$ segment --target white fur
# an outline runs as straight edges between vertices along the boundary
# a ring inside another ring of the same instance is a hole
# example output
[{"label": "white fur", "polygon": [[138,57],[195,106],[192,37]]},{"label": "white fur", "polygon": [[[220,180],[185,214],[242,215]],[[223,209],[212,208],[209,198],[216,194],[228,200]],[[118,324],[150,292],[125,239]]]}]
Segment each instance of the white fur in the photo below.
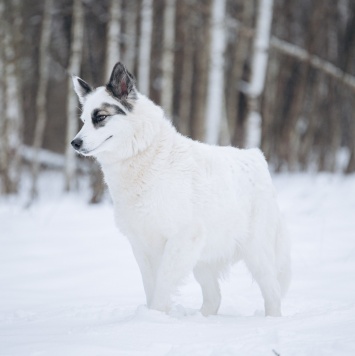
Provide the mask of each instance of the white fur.
[{"label": "white fur", "polygon": [[[141,271],[148,307],[167,312],[171,305],[171,297],[183,279],[192,271],[201,286],[203,294],[202,314],[207,315],[217,313],[221,298],[218,281],[222,273],[239,260],[244,260],[261,290],[265,303],[266,315],[281,316],[281,295],[286,291],[290,278],[289,244],[282,224],[274,190],[266,162],[260,150],[212,146],[194,141],[179,134],[165,117],[161,108],[139,93],[132,103],[133,111],[129,112],[115,99],[108,94],[104,87],[99,87],[85,98],[82,116],[85,125],[76,137],[83,140],[82,153],[95,156],[100,163],[114,203],[115,218],[119,228],[128,238]],[[105,102],[120,105],[128,114],[112,116],[103,128],[94,128],[91,119],[91,111]]]}]

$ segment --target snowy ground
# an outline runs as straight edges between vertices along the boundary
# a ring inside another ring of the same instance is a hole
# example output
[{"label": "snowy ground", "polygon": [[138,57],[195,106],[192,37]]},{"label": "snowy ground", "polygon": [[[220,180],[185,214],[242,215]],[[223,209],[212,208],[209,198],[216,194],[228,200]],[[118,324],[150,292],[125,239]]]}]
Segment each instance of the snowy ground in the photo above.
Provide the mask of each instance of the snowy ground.
[{"label": "snowy ground", "polygon": [[112,208],[108,202],[99,206],[87,206],[84,194],[65,196],[60,194],[60,182],[56,176],[47,175],[43,180],[47,195],[36,205],[25,211],[16,200],[0,200],[0,355],[226,355],[355,355],[355,176],[345,178],[337,175],[281,175],[275,177],[281,207],[284,212],[293,241],[293,283],[283,305],[284,318],[264,318],[261,295],[242,264],[235,267],[222,286],[222,305],[218,316],[203,318],[198,311],[201,301],[200,290],[192,278],[188,279],[176,301],[177,305],[170,316],[146,309],[140,275],[126,239],[114,227]]}]

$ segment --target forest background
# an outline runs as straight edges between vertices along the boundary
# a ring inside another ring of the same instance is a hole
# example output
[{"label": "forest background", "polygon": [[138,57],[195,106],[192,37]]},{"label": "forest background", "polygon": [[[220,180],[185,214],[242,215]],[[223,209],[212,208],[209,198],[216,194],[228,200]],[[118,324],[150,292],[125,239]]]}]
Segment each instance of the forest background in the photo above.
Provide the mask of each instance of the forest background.
[{"label": "forest background", "polygon": [[138,89],[164,108],[166,114],[182,134],[204,142],[241,147],[260,146],[274,171],[333,171],[348,173],[355,172],[355,1],[350,0],[131,0],[25,0],[0,0],[0,105],[0,195],[17,194],[25,177],[30,177],[29,200],[33,201],[38,194],[38,178],[43,170],[54,169],[63,173],[63,190],[75,190],[82,175],[90,175],[92,190],[91,202],[100,202],[104,191],[101,175],[95,161],[77,157],[69,144],[79,129],[79,105],[72,88],[71,74],[79,75],[93,86],[104,85],[115,62],[121,60],[136,77]]}]

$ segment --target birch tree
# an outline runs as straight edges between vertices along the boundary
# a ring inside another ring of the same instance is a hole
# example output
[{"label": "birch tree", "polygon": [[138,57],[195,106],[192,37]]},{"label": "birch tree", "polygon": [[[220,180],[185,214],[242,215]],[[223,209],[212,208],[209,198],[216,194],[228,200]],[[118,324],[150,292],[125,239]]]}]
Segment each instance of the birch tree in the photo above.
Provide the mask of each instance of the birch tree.
[{"label": "birch tree", "polygon": [[42,24],[39,47],[39,65],[38,88],[36,98],[36,113],[37,117],[33,142],[34,154],[32,166],[32,177],[31,200],[36,199],[38,192],[38,176],[40,167],[39,156],[39,152],[42,147],[45,127],[47,119],[46,106],[47,93],[49,74],[49,48],[51,33],[51,16],[53,1],[51,0],[45,0],[44,4]]},{"label": "birch tree", "polygon": [[176,0],[168,0],[165,2],[164,19],[163,43],[162,66],[162,73],[163,81],[161,99],[161,103],[164,110],[167,113],[168,117],[172,119],[172,115],[173,107],[172,109],[173,99],[173,89],[174,67],[174,56],[175,34],[175,10]]},{"label": "birch tree", "polygon": [[4,107],[2,110],[4,114],[2,121],[4,126],[4,130],[2,139],[4,140],[2,144],[6,151],[1,154],[2,168],[6,170],[4,177],[4,189],[5,193],[17,193],[20,174],[21,150],[22,146],[22,134],[23,114],[21,102],[21,85],[18,65],[20,61],[15,49],[20,47],[21,25],[20,21],[21,17],[20,12],[20,7],[21,3],[17,0],[11,3],[5,2],[2,6],[2,17],[3,55],[3,61],[4,65],[3,69]]},{"label": "birch tree", "polygon": [[[109,9],[109,13],[110,17],[107,26],[107,35],[105,55],[105,80],[109,80],[108,79],[114,66],[120,59],[120,46],[121,32],[122,4],[121,0],[111,0]],[[105,191],[105,186],[102,177],[101,169],[96,164],[92,166],[92,171],[90,177],[90,183],[92,191],[90,202],[91,204],[95,204],[100,202],[102,198]]]},{"label": "birch tree", "polygon": [[258,99],[263,91],[264,89],[268,59],[268,53],[270,38],[273,7],[273,0],[259,0],[256,28],[253,47],[253,52],[251,64],[251,77],[247,92],[248,102],[248,113],[246,125],[246,147],[259,147],[261,142],[261,117],[259,111],[259,104]]},{"label": "birch tree", "polygon": [[[72,81],[70,76],[67,77],[67,105],[66,109],[67,119],[67,124],[65,153],[66,157],[65,166],[65,188],[67,192],[73,189],[75,185],[76,164],[75,159],[75,153],[70,144],[70,143],[78,131],[77,110],[77,98],[72,87]],[[69,74],[73,74],[78,75],[80,72],[82,56],[84,27],[84,17],[83,6],[81,0],[74,0],[72,16],[71,43],[69,63],[68,70]]]},{"label": "birch tree", "polygon": [[150,75],[150,63],[152,35],[152,23],[153,17],[152,4],[152,0],[142,0],[141,15],[140,13],[141,19],[140,30],[139,49],[138,72],[138,83],[140,92],[146,95],[149,95]]},{"label": "birch tree", "polygon": [[120,36],[121,28],[120,24],[121,20],[121,0],[111,0],[109,11],[110,17],[108,24],[107,35],[106,52],[105,75],[105,79],[108,80],[110,76],[112,70],[114,66],[120,59]]},{"label": "birch tree", "polygon": [[224,26],[225,14],[226,0],[213,0],[212,7],[211,40],[209,73],[207,99],[206,114],[206,129],[205,142],[212,144],[217,144],[220,132],[222,116],[224,112],[223,108],[224,100],[224,61],[225,39],[225,31]]}]

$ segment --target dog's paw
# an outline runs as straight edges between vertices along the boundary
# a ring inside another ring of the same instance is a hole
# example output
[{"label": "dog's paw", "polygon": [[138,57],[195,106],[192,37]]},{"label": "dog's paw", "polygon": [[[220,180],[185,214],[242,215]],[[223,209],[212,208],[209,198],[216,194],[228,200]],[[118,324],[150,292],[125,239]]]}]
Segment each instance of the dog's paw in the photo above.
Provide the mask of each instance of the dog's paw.
[{"label": "dog's paw", "polygon": [[210,315],[216,315],[218,311],[219,307],[219,306],[214,305],[210,303],[204,303],[201,308],[200,311],[202,315],[206,317]]}]

